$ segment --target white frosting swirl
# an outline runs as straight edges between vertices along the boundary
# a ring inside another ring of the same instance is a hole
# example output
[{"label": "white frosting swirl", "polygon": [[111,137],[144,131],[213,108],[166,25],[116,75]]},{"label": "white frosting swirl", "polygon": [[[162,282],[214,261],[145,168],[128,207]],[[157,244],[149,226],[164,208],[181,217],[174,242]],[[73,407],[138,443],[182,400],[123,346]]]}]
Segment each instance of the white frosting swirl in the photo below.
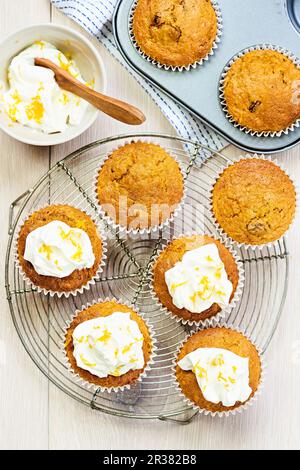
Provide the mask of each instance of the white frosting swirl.
[{"label": "white frosting swirl", "polygon": [[226,407],[234,406],[238,402],[245,402],[249,397],[252,392],[249,382],[249,359],[239,356],[228,350],[220,348],[199,348],[188,354],[178,362],[179,367],[184,370],[191,370],[195,373],[198,384],[205,399],[210,402],[217,404],[221,402]]},{"label": "white frosting swirl", "polygon": [[36,229],[29,233],[26,239],[24,258],[32,264],[36,272],[41,275],[63,278],[71,274],[73,271],[92,267],[95,261],[92,245],[89,237],[87,233],[81,229],[71,227],[62,221],[55,220]]},{"label": "white frosting swirl", "polygon": [[180,309],[184,308],[193,313],[200,313],[211,307],[216,302],[222,309],[229,304],[233,288],[232,284],[229,280],[223,263],[220,258],[217,246],[213,242],[186,252],[183,256],[182,260],[176,263],[172,268],[165,272],[165,280],[174,305]]},{"label": "white frosting swirl", "polygon": [[136,321],[132,320],[129,313],[115,312],[108,316],[95,318],[81,323],[76,327],[73,333],[74,356],[79,367],[101,378],[107,377],[109,375],[117,377],[126,373],[131,370],[142,369],[144,365],[143,344],[143,336]]},{"label": "white frosting swirl", "polygon": [[37,129],[48,134],[52,133],[65,131],[68,126],[75,126],[80,123],[87,108],[88,103],[73,94],[63,90],[59,87],[54,77],[54,73],[49,69],[34,65],[34,58],[38,57],[47,58],[67,71],[81,82],[85,83],[75,62],[67,57],[50,43],[43,41],[37,41],[31,46],[25,49],[12,60],[9,66],[8,75],[10,90],[3,95],[4,108],[11,119],[29,127]]}]

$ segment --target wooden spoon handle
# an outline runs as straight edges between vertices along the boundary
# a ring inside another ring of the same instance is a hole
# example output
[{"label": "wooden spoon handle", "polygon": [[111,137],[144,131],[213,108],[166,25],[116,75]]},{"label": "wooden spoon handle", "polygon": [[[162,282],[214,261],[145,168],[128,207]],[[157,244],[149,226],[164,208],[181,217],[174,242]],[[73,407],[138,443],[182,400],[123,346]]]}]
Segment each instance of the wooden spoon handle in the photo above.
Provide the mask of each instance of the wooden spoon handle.
[{"label": "wooden spoon handle", "polygon": [[65,70],[58,66],[48,59],[40,58],[35,58],[35,65],[46,67],[51,69],[55,74],[55,78],[58,84],[61,88],[74,94],[82,98],[106,114],[124,123],[132,125],[141,125],[146,119],[143,113],[135,107],[125,102],[102,94],[90,88],[77,80]]}]

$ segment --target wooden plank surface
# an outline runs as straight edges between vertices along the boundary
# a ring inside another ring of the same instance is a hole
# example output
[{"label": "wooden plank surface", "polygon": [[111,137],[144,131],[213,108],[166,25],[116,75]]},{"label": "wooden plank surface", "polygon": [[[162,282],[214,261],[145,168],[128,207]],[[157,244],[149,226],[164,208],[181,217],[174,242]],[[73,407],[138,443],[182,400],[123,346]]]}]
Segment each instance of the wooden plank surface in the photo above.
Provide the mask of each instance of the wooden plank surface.
[{"label": "wooden plank surface", "polygon": [[[93,411],[69,398],[46,380],[27,356],[14,330],[5,296],[3,272],[7,237],[8,204],[30,186],[54,163],[72,151],[89,142],[110,135],[125,133],[131,128],[101,115],[95,124],[83,135],[69,143],[49,149],[42,149],[21,144],[0,133],[1,160],[0,165],[0,211],[3,228],[0,238],[1,259],[0,307],[2,317],[0,335],[0,448],[101,449],[193,449],[300,448],[300,402],[299,397],[300,379],[300,303],[298,295],[300,276],[299,216],[288,238],[290,258],[290,282],[287,300],[280,325],[267,354],[269,362],[268,378],[262,398],[247,413],[226,419],[200,417],[187,426],[182,426],[171,423],[147,422],[116,418]],[[94,41],[104,59],[108,77],[108,93],[136,104],[144,110],[149,120],[138,130],[148,130],[175,134],[173,130],[152,101],[121,66],[114,61],[104,49]],[[27,24],[51,21],[79,28],[50,6],[48,0],[25,0],[19,1],[1,0],[0,29],[1,38]],[[299,182],[300,176],[300,146],[279,156],[279,161],[283,162]],[[241,152],[231,147],[226,152]]]}]

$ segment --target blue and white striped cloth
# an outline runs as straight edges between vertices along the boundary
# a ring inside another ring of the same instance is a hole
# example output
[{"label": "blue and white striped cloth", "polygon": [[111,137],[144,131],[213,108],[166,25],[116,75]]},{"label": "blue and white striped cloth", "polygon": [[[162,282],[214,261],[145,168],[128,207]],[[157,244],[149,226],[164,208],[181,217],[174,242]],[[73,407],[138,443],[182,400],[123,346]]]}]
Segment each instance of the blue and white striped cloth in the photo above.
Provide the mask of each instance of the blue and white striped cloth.
[{"label": "blue and white striped cloth", "polygon": [[69,17],[75,21],[87,31],[95,36],[109,51],[134,77],[137,81],[152,98],[176,130],[180,136],[191,140],[197,140],[215,150],[219,150],[225,146],[226,142],[216,133],[212,131],[191,114],[160,91],[150,83],[130,69],[128,65],[124,60],[118,50],[113,37],[111,20],[117,0],[51,0],[52,4],[54,5]]}]

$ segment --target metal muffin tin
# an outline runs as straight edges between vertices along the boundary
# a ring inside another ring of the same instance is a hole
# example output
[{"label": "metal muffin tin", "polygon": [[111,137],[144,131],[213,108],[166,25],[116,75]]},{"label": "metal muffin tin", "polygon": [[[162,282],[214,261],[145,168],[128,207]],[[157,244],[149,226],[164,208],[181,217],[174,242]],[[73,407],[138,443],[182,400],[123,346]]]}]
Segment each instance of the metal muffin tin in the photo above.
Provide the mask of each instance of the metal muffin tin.
[{"label": "metal muffin tin", "polygon": [[131,40],[129,33],[129,18],[133,0],[119,0],[114,13],[113,24],[115,40],[122,55],[129,65],[138,73],[147,79],[199,118],[206,124],[223,136],[226,140],[243,149],[268,154],[279,152],[292,147],[300,142],[300,128],[279,137],[253,137],[236,128],[229,122],[220,106],[219,97],[219,82],[222,71],[231,58],[244,49],[259,44],[272,44],[289,50],[300,58],[300,0],[254,0],[244,1],[242,6],[240,0],[217,0],[222,11],[223,23],[223,33],[218,48],[208,61],[195,69],[179,72],[159,68],[146,60],[138,53]]}]

